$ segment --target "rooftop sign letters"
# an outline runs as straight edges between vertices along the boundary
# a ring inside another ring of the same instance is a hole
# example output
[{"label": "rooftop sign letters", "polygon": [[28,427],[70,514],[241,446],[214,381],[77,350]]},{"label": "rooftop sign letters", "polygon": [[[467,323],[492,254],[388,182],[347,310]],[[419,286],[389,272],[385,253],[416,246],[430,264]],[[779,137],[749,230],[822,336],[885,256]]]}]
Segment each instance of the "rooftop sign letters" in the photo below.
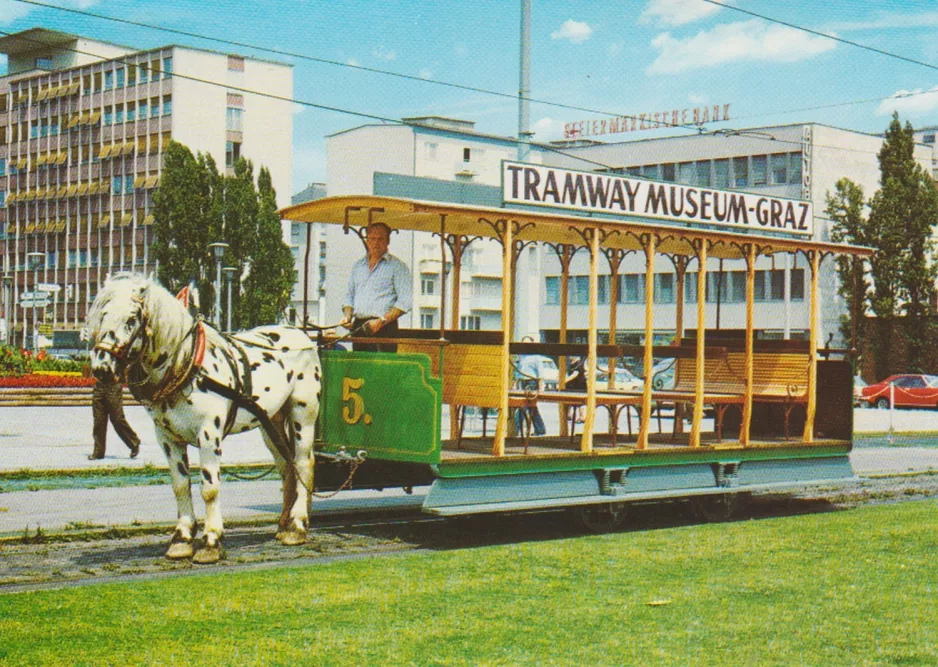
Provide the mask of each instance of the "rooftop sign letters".
[{"label": "rooftop sign letters", "polygon": [[614,174],[578,171],[538,165],[504,161],[502,172],[502,190],[504,203],[551,207],[619,215],[627,215],[703,225],[712,225],[742,230],[750,229],[762,232],[780,232],[808,237],[813,234],[813,211],[811,202],[748,193],[710,189],[675,183],[624,177]]},{"label": "rooftop sign letters", "polygon": [[564,139],[575,139],[634,131],[695,125],[700,126],[710,122],[730,121],[729,112],[730,103],[726,104],[649,112],[633,115],[623,115],[605,119],[583,120],[564,124]]}]

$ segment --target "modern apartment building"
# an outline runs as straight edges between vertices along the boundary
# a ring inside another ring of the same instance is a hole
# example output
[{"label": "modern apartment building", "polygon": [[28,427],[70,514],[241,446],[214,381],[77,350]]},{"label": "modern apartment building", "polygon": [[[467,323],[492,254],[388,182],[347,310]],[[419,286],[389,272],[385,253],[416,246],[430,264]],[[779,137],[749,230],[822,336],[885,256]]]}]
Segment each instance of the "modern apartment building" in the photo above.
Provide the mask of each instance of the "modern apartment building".
[{"label": "modern apartment building", "polygon": [[[153,194],[160,181],[163,153],[171,139],[213,156],[220,168],[231,168],[240,155],[269,168],[281,207],[289,202],[292,162],[292,67],[285,64],[174,45],[144,50],[38,28],[0,38],[0,52],[8,56],[8,72],[0,78],[0,262],[10,308],[3,318],[16,343],[27,342],[39,323],[44,330],[79,330],[97,289],[109,273],[128,270],[151,273],[157,268],[151,256]],[[35,308],[12,305],[38,303],[28,295],[46,288],[51,305]]]}]

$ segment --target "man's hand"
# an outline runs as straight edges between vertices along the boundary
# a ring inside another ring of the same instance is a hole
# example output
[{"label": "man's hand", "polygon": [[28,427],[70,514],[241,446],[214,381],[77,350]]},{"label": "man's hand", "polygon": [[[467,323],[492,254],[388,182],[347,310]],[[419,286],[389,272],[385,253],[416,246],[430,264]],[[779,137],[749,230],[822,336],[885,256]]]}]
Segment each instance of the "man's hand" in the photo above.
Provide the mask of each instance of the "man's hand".
[{"label": "man's hand", "polygon": [[354,319],[353,314],[353,310],[350,308],[344,308],[343,310],[345,317],[340,323],[340,325],[348,330],[351,330]]},{"label": "man's hand", "polygon": [[382,318],[373,318],[367,322],[366,326],[373,334],[376,333],[384,326],[385,322]]}]

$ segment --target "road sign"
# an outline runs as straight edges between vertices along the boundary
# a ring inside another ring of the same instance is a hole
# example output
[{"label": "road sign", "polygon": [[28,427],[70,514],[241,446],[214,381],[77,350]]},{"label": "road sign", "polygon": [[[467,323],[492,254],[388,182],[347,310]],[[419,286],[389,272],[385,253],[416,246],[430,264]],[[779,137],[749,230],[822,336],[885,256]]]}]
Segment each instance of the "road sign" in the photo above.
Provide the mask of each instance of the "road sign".
[{"label": "road sign", "polygon": [[61,286],[57,284],[41,283],[35,286],[35,290],[40,292],[47,293],[56,293],[61,290]]},{"label": "road sign", "polygon": [[46,336],[53,336],[53,325],[49,324],[40,324],[38,327],[39,334]]},{"label": "road sign", "polygon": [[23,308],[45,308],[51,304],[51,298],[49,293],[39,292],[25,292],[20,295],[18,303]]}]

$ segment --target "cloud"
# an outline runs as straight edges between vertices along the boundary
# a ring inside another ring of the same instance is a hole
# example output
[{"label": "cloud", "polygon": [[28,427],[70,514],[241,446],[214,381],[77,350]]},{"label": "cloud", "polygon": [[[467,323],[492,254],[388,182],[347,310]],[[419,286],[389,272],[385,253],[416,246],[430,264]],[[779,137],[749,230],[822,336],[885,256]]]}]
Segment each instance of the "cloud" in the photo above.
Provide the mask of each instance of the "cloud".
[{"label": "cloud", "polygon": [[[12,0],[0,0],[0,25],[11,25],[16,21],[27,16],[32,11],[38,7],[32,6]],[[100,0],[67,0],[59,4],[83,10],[88,9],[98,4]]]},{"label": "cloud", "polygon": [[705,96],[700,95],[692,93],[688,97],[690,103],[696,106],[704,105],[708,103]]},{"label": "cloud", "polygon": [[593,30],[586,22],[580,22],[569,19],[562,24],[560,29],[551,33],[551,38],[556,40],[565,39],[575,44],[581,43],[589,39],[592,35]]},{"label": "cloud", "polygon": [[534,139],[538,142],[546,142],[563,139],[563,123],[550,117],[543,117],[535,122],[531,128],[535,135]]},{"label": "cloud", "polygon": [[13,0],[0,0],[0,24],[5,25],[10,25],[15,21],[26,16],[31,11],[32,7]]},{"label": "cloud", "polygon": [[938,86],[927,90],[917,89],[912,91],[900,90],[881,102],[876,111],[878,116],[888,116],[897,111],[903,116],[914,116],[931,113],[938,109]]},{"label": "cloud", "polygon": [[295,116],[305,111],[307,107],[305,105],[294,102],[291,105],[291,113]]},{"label": "cloud", "polygon": [[422,79],[429,79],[433,78],[433,72],[428,68],[421,68],[418,73],[418,76]]},{"label": "cloud", "polygon": [[644,23],[655,23],[662,26],[681,26],[708,17],[719,11],[721,7],[699,0],[649,0],[648,4],[639,16],[639,20]]},{"label": "cloud", "polygon": [[615,57],[619,55],[623,52],[624,48],[624,42],[620,41],[617,41],[610,44],[607,48],[607,55],[610,57]]},{"label": "cloud", "polygon": [[702,31],[693,37],[685,39],[676,39],[666,32],[659,35],[652,40],[652,45],[660,54],[647,70],[648,74],[671,74],[741,61],[793,62],[810,58],[835,48],[833,41],[783,26],[769,25],[757,20],[718,25],[711,31]]},{"label": "cloud", "polygon": [[355,58],[349,58],[347,62],[348,65],[356,67],[361,67],[361,63]]},{"label": "cloud", "polygon": [[938,11],[927,11],[916,14],[880,13],[873,18],[855,21],[846,21],[828,24],[825,28],[826,32],[875,31],[889,29],[920,28],[929,28],[938,27]]},{"label": "cloud", "polygon": [[386,49],[383,45],[373,50],[372,55],[380,60],[387,61],[392,61],[396,59],[397,55],[395,51]]}]

